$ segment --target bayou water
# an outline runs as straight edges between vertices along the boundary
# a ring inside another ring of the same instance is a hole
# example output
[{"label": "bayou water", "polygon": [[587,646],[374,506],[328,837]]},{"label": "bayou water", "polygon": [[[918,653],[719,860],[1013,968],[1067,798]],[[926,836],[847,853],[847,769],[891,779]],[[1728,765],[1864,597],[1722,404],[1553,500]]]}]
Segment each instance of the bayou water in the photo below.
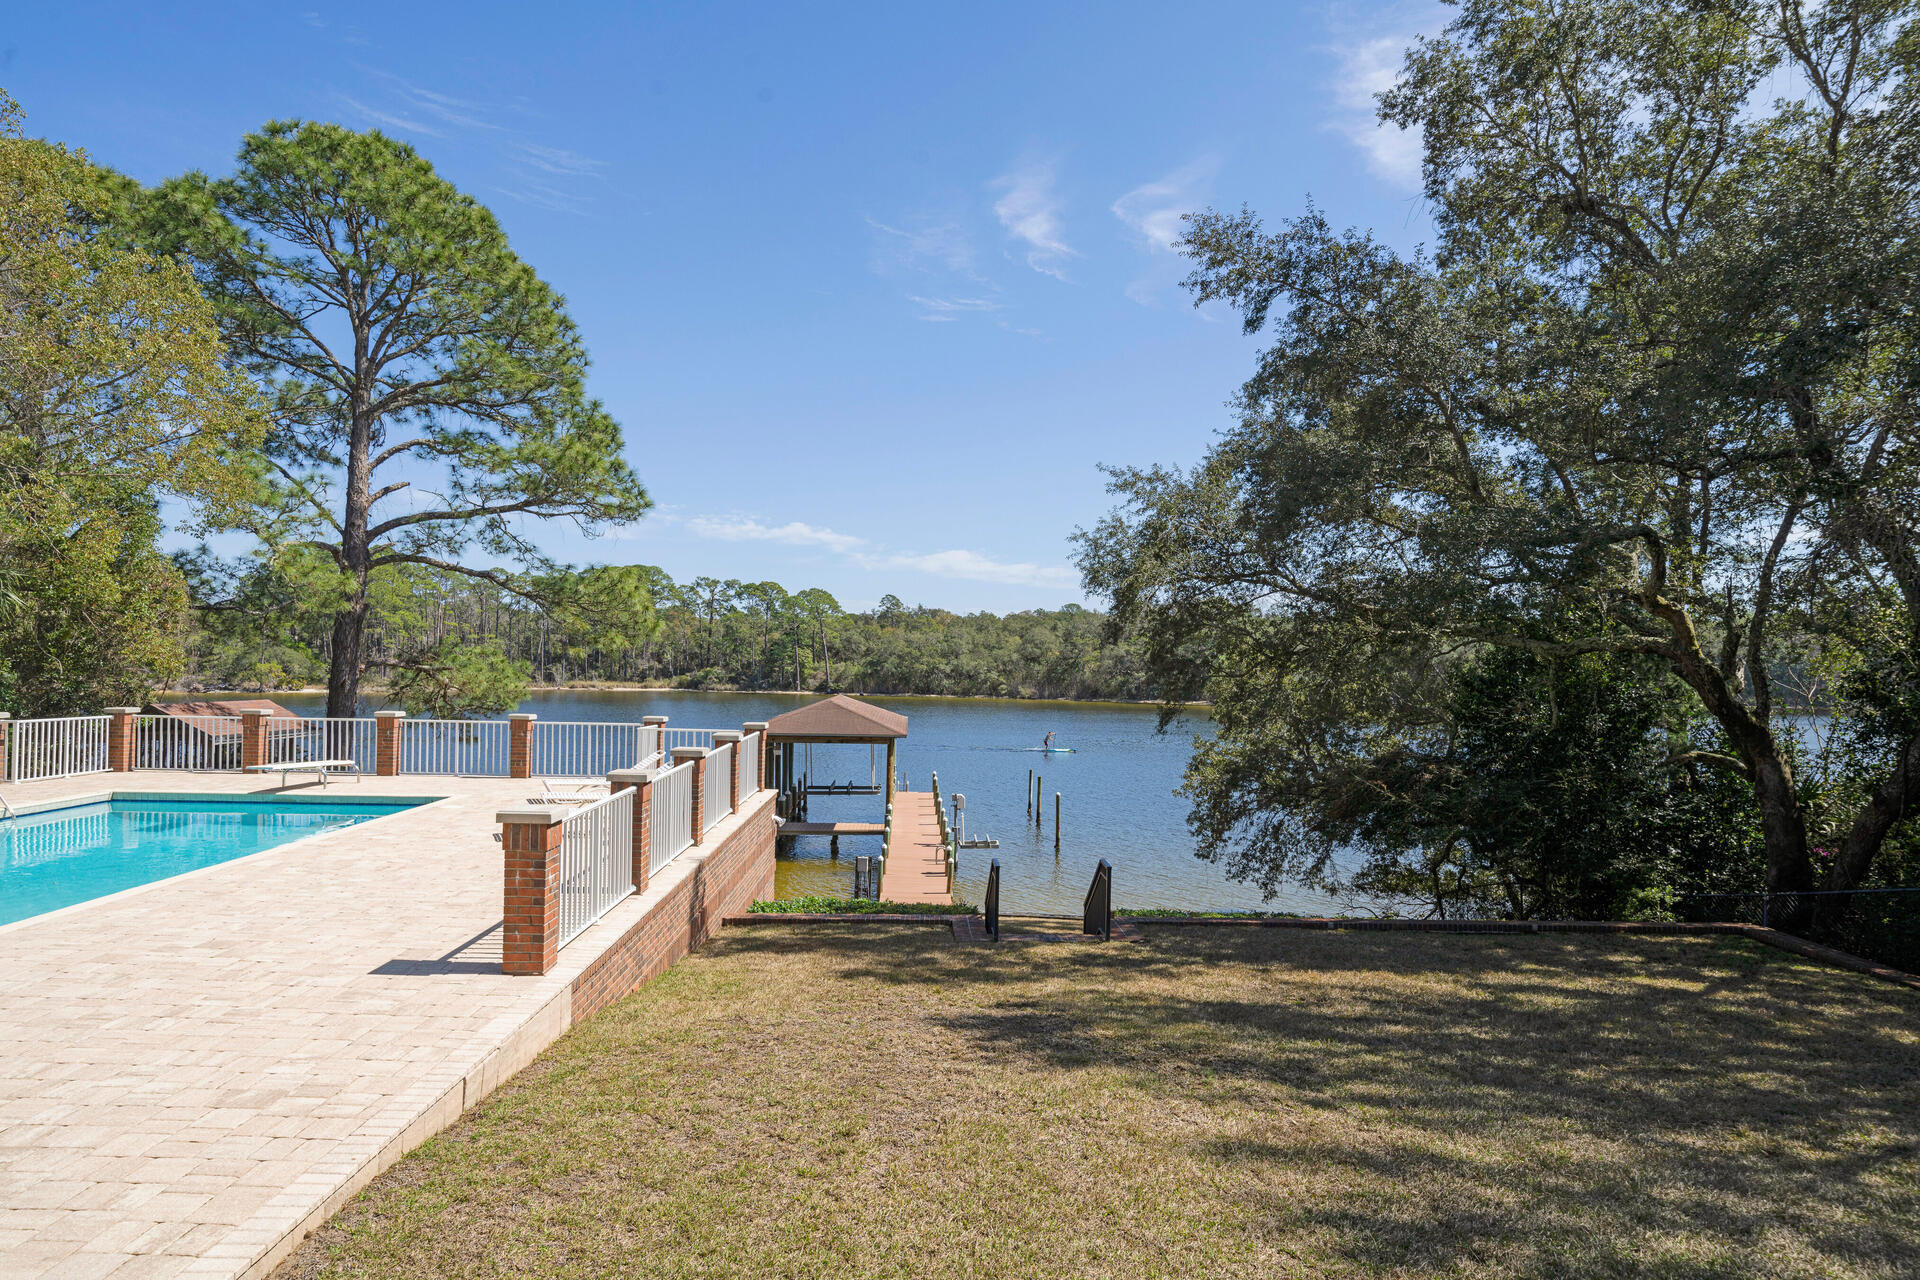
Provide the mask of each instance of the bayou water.
[{"label": "bayou water", "polygon": [[[1255,887],[1230,880],[1219,865],[1199,859],[1186,825],[1187,802],[1175,794],[1195,738],[1212,732],[1203,710],[1159,734],[1154,708],[1127,704],[875,696],[869,701],[909,717],[909,735],[899,745],[899,769],[907,785],[924,790],[937,770],[944,794],[964,794],[966,837],[998,839],[999,849],[962,849],[956,890],[963,901],[980,902],[991,858],[1001,861],[1003,911],[1077,914],[1098,859],[1113,862],[1115,905],[1200,910],[1265,909],[1319,913],[1341,909],[1333,899],[1293,890],[1268,903]],[[691,728],[733,728],[801,706],[819,695],[678,692],[545,691],[532,694],[519,708],[545,719],[635,721],[647,714],[667,715],[672,725]],[[880,837],[842,837],[836,860],[825,837],[799,837],[778,863],[777,890],[782,898],[809,893],[843,896],[851,891],[855,856],[879,853]],[[884,748],[871,765],[867,746],[814,747],[812,779],[864,783],[884,770]],[[815,797],[810,801],[810,820],[878,822],[883,814],[877,796]],[[1041,823],[1036,826],[1024,796],[1030,772],[1039,776],[1043,796]],[[278,694],[275,700],[306,714],[316,714],[321,700],[317,695]],[[1061,797],[1061,848],[1054,852],[1054,793]],[[1048,732],[1072,754],[1035,751]]]}]

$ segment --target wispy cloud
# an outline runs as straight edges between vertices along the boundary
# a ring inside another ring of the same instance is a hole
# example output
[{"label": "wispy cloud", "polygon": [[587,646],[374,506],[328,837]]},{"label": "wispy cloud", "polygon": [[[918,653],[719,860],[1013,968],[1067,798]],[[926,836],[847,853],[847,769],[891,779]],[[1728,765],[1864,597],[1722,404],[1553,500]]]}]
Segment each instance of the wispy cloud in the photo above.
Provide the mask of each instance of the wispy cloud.
[{"label": "wispy cloud", "polygon": [[684,526],[698,536],[728,542],[757,541],[826,549],[865,570],[918,572],[938,577],[1020,586],[1071,589],[1078,586],[1078,576],[1067,566],[1001,561],[969,549],[952,549],[926,553],[901,552],[874,545],[866,539],[798,521],[775,524],[737,515],[722,517],[697,516],[684,520]]},{"label": "wispy cloud", "polygon": [[851,552],[865,544],[862,539],[798,521],[773,526],[745,517],[711,517],[701,516],[688,519],[685,525],[699,536],[726,541],[767,541],[796,546],[819,546],[841,552]]},{"label": "wispy cloud", "polygon": [[916,571],[942,577],[1019,586],[1070,589],[1079,586],[1079,579],[1073,571],[1063,566],[1045,566],[1031,563],[998,561],[970,550],[956,549],[920,555],[895,554],[879,558],[867,567]]},{"label": "wispy cloud", "polygon": [[388,111],[381,110],[345,93],[336,93],[335,97],[349,112],[365,121],[391,129],[440,138],[447,136],[444,132],[415,119]]},{"label": "wispy cloud", "polygon": [[1370,173],[1395,186],[1417,190],[1421,184],[1422,138],[1418,129],[1404,130],[1378,120],[1376,95],[1395,85],[1407,47],[1414,41],[1412,32],[1378,36],[1333,48],[1340,65],[1332,85],[1333,110],[1329,124],[1362,152]]},{"label": "wispy cloud", "polygon": [[995,312],[1001,309],[1001,304],[991,299],[970,297],[948,298],[908,295],[908,299],[923,309],[920,319],[938,322],[952,322],[963,315]]},{"label": "wispy cloud", "polygon": [[907,220],[904,226],[891,225],[868,216],[866,221],[874,236],[870,267],[877,275],[889,275],[901,271],[942,271],[975,278],[973,245],[965,230],[956,220],[924,218]]},{"label": "wispy cloud", "polygon": [[521,163],[557,176],[598,176],[606,166],[604,162],[568,149],[544,146],[528,142],[515,142],[512,148]]},{"label": "wispy cloud", "polygon": [[1065,281],[1065,262],[1079,254],[1063,240],[1063,202],[1055,190],[1055,166],[1051,163],[1032,163],[998,177],[988,187],[1002,193],[992,209],[1008,233],[1027,246],[1025,261],[1033,270]]},{"label": "wispy cloud", "polygon": [[1184,232],[1182,218],[1204,204],[1204,189],[1219,169],[1219,158],[1207,155],[1156,180],[1139,185],[1116,199],[1110,210],[1127,229],[1135,243],[1146,251],[1150,259],[1147,272],[1127,285],[1126,296],[1144,306],[1158,305],[1161,295],[1178,280],[1178,252],[1174,245]]}]

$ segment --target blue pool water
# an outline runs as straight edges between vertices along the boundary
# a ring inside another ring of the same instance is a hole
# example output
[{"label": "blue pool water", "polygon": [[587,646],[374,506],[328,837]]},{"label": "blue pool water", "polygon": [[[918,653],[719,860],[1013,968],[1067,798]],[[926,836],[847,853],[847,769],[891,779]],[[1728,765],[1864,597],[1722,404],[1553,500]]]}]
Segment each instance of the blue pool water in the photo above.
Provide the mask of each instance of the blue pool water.
[{"label": "blue pool water", "polygon": [[268,802],[198,798],[179,800],[116,799],[0,820],[0,925],[271,848],[318,833],[403,811],[424,801],[413,799],[368,801]]}]

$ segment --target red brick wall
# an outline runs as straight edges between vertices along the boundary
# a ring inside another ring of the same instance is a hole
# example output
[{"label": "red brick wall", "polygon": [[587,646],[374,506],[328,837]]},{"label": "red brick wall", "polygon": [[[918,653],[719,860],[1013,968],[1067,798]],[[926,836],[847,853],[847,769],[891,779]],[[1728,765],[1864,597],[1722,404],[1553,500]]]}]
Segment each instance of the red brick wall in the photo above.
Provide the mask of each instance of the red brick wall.
[{"label": "red brick wall", "polygon": [[556,964],[559,948],[558,888],[561,823],[503,823],[502,836],[504,850],[503,973],[541,975]]},{"label": "red brick wall", "polygon": [[[774,873],[773,792],[761,792],[747,799],[747,810],[732,831],[719,845],[702,847],[705,857],[677,887],[575,979],[572,988],[572,1020],[579,1022],[653,978],[719,931],[723,917],[743,912],[753,900],[772,897]],[[691,849],[682,858],[696,856]]]}]

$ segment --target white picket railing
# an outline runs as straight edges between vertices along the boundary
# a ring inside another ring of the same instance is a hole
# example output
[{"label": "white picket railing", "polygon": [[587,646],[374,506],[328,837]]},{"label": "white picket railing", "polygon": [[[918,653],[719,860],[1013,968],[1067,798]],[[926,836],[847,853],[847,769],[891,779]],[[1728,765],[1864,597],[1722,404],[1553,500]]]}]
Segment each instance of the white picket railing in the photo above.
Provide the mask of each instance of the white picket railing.
[{"label": "white picket railing", "polygon": [[476,721],[428,719],[406,719],[401,722],[400,772],[407,774],[445,774],[506,777],[510,771],[510,747],[509,724],[505,721]]},{"label": "white picket railing", "polygon": [[738,767],[741,771],[740,791],[744,794],[754,788],[756,771],[761,767],[763,748],[762,743],[763,735],[757,731],[743,737],[739,745]]},{"label": "white picket railing", "polygon": [[241,718],[236,716],[177,716],[161,714],[148,714],[135,717],[134,766],[140,769],[210,771],[239,770],[242,764]]},{"label": "white picket railing", "polygon": [[687,747],[710,748],[714,745],[714,729],[690,729],[665,726],[660,749],[668,756],[677,748]]},{"label": "white picket railing", "polygon": [[361,772],[371,774],[376,770],[376,721],[370,717],[312,717],[293,719],[275,716],[267,720],[267,762],[274,765],[329,760],[352,760]]},{"label": "white picket railing", "polygon": [[109,771],[107,715],[12,720],[5,722],[7,737],[5,776],[8,781],[30,781]]},{"label": "white picket railing", "polygon": [[633,891],[632,856],[634,790],[624,789],[575,811],[563,820],[559,857],[558,910],[561,947],[566,945]]},{"label": "white picket railing", "polygon": [[537,719],[530,724],[529,747],[530,772],[534,777],[603,777],[613,771],[640,767],[651,753],[646,742],[659,736],[657,727],[635,723],[543,721]]},{"label": "white picket railing", "polygon": [[734,759],[734,745],[729,743],[710,751],[705,761],[703,834],[732,812],[730,800],[730,784]]},{"label": "white picket railing", "polygon": [[693,763],[689,761],[656,774],[653,781],[649,817],[649,873],[657,873],[693,844]]}]

